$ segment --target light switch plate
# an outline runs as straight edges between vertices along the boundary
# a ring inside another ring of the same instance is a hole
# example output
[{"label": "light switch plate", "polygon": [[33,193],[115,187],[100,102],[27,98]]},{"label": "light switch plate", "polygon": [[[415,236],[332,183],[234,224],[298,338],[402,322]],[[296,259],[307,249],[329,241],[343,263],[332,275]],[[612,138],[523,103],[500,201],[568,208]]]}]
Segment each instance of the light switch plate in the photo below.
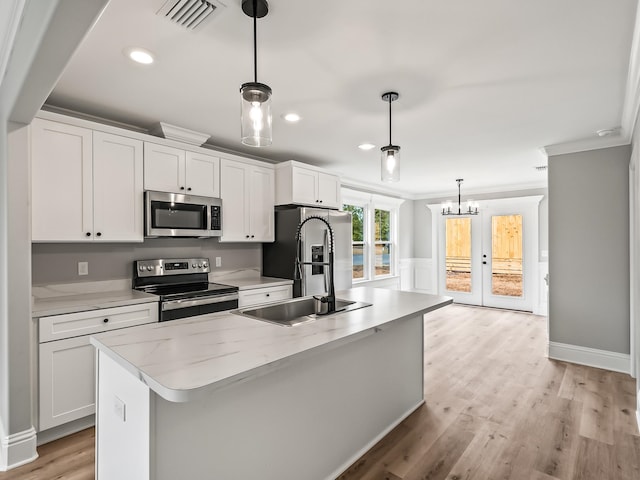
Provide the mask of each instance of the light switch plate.
[{"label": "light switch plate", "polygon": [[88,262],[78,262],[78,275],[82,276],[83,275],[88,275]]},{"label": "light switch plate", "polygon": [[217,267],[221,267],[222,263],[221,261],[221,257],[215,257],[215,266]]},{"label": "light switch plate", "polygon": [[114,412],[118,418],[124,422],[126,421],[126,403],[116,396],[114,396]]}]

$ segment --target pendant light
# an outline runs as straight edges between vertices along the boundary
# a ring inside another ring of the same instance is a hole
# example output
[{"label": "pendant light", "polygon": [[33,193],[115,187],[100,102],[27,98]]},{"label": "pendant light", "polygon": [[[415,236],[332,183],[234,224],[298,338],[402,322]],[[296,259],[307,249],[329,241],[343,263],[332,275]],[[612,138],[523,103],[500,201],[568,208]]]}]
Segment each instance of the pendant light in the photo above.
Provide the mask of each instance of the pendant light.
[{"label": "pendant light", "polygon": [[241,138],[243,144],[256,147],[267,146],[272,144],[271,88],[267,85],[257,81],[257,19],[266,16],[268,12],[268,4],[266,0],[243,0],[242,9],[245,14],[253,18],[254,60],[254,81],[242,84],[240,91],[241,95]]},{"label": "pendant light", "polygon": [[387,182],[397,182],[400,178],[399,172],[400,166],[400,146],[393,145],[391,139],[391,125],[391,103],[399,98],[399,94],[396,92],[387,92],[382,95],[382,100],[389,103],[389,145],[381,147],[381,180]]},{"label": "pendant light", "polygon": [[467,208],[464,212],[461,207],[461,184],[463,181],[463,179],[456,179],[458,186],[458,207],[456,212],[451,202],[450,201],[442,203],[442,215],[478,215],[479,211],[478,210],[479,206],[478,203],[471,200],[467,201]]}]

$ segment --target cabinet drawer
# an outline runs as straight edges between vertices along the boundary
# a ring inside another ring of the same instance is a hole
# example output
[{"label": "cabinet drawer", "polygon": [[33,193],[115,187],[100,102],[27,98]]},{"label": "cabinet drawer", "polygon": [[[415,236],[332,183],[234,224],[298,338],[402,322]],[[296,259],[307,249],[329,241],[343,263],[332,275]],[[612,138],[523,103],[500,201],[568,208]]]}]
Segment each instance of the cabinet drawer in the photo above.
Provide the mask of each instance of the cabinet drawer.
[{"label": "cabinet drawer", "polygon": [[131,326],[139,325],[158,321],[158,304],[155,302],[119,307],[86,311],[76,313],[43,317],[39,319],[39,343],[91,334]]},{"label": "cabinet drawer", "polygon": [[286,286],[269,287],[239,291],[239,308],[242,308],[267,303],[275,302],[292,298],[292,285],[284,285]]}]

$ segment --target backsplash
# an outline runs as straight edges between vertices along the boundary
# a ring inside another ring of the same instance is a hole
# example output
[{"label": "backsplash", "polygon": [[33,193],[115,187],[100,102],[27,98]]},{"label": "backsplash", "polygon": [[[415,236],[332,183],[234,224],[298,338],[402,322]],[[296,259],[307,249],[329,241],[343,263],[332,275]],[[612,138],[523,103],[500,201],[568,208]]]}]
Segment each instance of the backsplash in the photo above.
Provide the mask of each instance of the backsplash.
[{"label": "backsplash", "polygon": [[[220,243],[215,239],[175,238],[161,238],[157,239],[145,239],[144,243],[133,244],[82,243],[74,244],[32,244],[32,284],[36,286],[64,283],[89,282],[124,279],[131,279],[133,260],[161,258],[205,257],[210,259],[212,267],[212,274],[245,269],[256,269],[260,271],[262,258],[262,244],[232,244]],[[88,275],[78,276],[78,262],[88,262]],[[221,257],[221,267],[215,268],[215,257]]]}]

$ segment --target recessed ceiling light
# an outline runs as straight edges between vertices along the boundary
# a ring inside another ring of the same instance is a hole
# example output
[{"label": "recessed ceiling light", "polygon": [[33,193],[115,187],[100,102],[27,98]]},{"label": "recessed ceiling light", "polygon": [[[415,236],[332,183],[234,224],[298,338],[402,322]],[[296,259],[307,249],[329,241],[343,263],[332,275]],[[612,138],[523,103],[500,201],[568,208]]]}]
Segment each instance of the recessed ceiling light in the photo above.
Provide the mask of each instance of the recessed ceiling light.
[{"label": "recessed ceiling light", "polygon": [[359,145],[358,146],[359,149],[367,151],[375,148],[376,147],[374,144],[368,143],[364,143]]},{"label": "recessed ceiling light", "polygon": [[284,120],[285,120],[288,122],[294,123],[300,121],[301,119],[300,115],[299,115],[296,113],[288,113],[283,116]]},{"label": "recessed ceiling light", "polygon": [[149,51],[141,48],[129,48],[125,50],[125,54],[128,58],[137,63],[141,64],[148,65],[154,62],[153,54]]}]

